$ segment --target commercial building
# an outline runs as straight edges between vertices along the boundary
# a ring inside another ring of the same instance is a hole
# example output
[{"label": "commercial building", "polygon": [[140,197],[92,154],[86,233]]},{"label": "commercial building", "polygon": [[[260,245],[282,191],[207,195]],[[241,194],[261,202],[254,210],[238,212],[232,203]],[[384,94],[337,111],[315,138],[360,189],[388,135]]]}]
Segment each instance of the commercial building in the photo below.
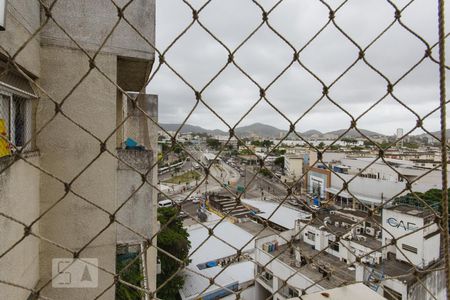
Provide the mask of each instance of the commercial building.
[{"label": "commercial building", "polygon": [[[257,277],[256,294],[265,296],[273,294],[273,299],[288,299],[304,293],[308,294],[333,289],[354,281],[363,282],[374,291],[388,299],[431,299],[433,294],[437,299],[445,299],[446,287],[443,270],[438,268],[442,262],[440,251],[440,232],[437,225],[431,217],[431,212],[404,206],[394,206],[383,210],[382,216],[369,216],[368,214],[350,209],[338,209],[327,211],[319,211],[317,217],[313,219],[309,218],[299,219],[295,228],[281,233],[257,239],[255,257],[257,264],[254,271],[262,276]],[[397,240],[394,245],[383,247],[390,244],[392,236]],[[421,270],[416,277],[412,271],[415,269]]]},{"label": "commercial building", "polygon": [[[155,21],[155,1],[138,0],[131,2],[122,13],[146,39],[142,37],[122,19],[110,36],[109,33],[121,16],[111,1],[41,1],[9,0],[7,8],[6,31],[0,32],[0,118],[2,125],[3,143],[0,160],[0,211],[11,218],[0,218],[0,280],[10,283],[0,285],[0,296],[6,299],[27,299],[33,289],[42,289],[40,295],[55,299],[91,299],[103,293],[103,299],[114,299],[115,288],[106,289],[114,282],[114,277],[101,269],[116,273],[116,249],[118,244],[139,246],[145,238],[152,236],[156,229],[155,193],[147,183],[141,187],[144,172],[146,182],[156,183],[156,170],[150,171],[155,159],[157,133],[150,118],[157,122],[157,96],[130,94],[126,97],[121,91],[137,93],[143,91],[154,61],[154,51],[147,42],[154,43]],[[65,249],[75,252],[82,258],[98,258],[98,285],[92,288],[74,289],[52,287],[52,260],[56,258],[72,258],[73,254]],[[156,253],[151,249],[145,256],[148,288],[155,289]],[[125,149],[124,142],[128,137],[140,143],[139,149]],[[130,98],[140,105],[142,111],[135,108]],[[127,231],[119,222],[132,229]],[[115,1],[122,6],[127,1]],[[53,5],[51,10],[43,5]],[[7,59],[14,56],[14,62]]]},{"label": "commercial building", "polygon": [[[307,184],[307,193],[315,196],[320,195],[321,199],[334,200],[332,204],[342,207],[347,207],[364,210],[378,206],[392,199],[410,192],[407,188],[408,184],[408,179],[411,183],[411,190],[415,192],[425,192],[431,189],[441,189],[441,170],[427,170],[416,166],[414,161],[408,160],[389,159],[381,160],[374,157],[347,158],[342,158],[338,161],[330,162],[325,165],[322,163],[317,165],[317,167],[310,167],[306,174]],[[347,189],[342,189],[347,181]]]}]

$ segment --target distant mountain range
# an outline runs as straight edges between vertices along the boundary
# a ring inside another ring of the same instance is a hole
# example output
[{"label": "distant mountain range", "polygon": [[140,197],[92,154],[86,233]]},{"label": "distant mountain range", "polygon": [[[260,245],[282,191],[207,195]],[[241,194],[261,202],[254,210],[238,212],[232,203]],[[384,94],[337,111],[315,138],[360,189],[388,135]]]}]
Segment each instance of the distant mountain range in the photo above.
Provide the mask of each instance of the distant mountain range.
[{"label": "distant mountain range", "polygon": [[[255,123],[250,125],[236,128],[236,134],[242,137],[258,136],[268,138],[277,138],[286,135],[287,131],[265,124],[259,123]],[[310,130],[303,132],[296,131],[303,137],[310,138],[337,138],[347,130],[345,129],[342,129],[324,133],[317,130]],[[188,124],[185,124],[180,132],[183,133],[206,133],[212,135],[228,135],[228,133],[224,131],[216,129],[212,130],[206,129],[201,127]],[[181,124],[160,124],[161,127],[168,131],[177,131]],[[385,137],[385,135],[368,130],[360,129],[361,132],[366,135],[372,137]],[[359,132],[352,128],[344,137],[355,138],[360,136]]]}]

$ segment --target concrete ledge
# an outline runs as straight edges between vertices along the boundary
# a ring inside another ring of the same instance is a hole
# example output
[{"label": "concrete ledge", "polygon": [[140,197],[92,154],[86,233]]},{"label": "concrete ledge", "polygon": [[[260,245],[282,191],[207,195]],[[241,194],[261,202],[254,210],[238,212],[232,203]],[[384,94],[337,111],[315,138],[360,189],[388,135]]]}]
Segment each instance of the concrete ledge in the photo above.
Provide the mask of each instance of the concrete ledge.
[{"label": "concrete ledge", "polygon": [[[149,150],[144,150],[122,149],[117,150],[118,157],[123,161],[119,161],[118,170],[132,170],[129,165],[135,169],[142,171],[147,171],[152,165],[153,161],[152,156],[153,158],[153,151]],[[124,162],[128,164],[127,166]]]}]

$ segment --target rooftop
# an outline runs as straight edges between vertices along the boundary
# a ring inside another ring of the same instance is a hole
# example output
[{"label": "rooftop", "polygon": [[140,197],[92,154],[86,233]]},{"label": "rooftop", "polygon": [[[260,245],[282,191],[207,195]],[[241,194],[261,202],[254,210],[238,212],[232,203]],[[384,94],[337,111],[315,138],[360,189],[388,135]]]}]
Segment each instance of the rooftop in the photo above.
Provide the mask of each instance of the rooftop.
[{"label": "rooftop", "polygon": [[[242,284],[254,280],[254,263],[249,261],[228,265],[223,271],[223,267],[218,266],[216,267],[200,270],[196,270],[197,273],[193,272],[188,269],[185,270],[184,275],[184,279],[185,281],[182,289],[180,289],[180,294],[183,299],[198,299],[197,295],[201,294],[204,296],[211,292],[224,289],[221,287],[228,287],[235,283]],[[218,277],[213,280],[219,285],[210,285],[209,278],[213,278],[216,276]],[[217,276],[221,271],[221,274]]]},{"label": "rooftop", "polygon": [[243,251],[250,251],[254,249],[254,242],[253,235],[233,224],[225,220],[221,221],[214,221],[202,224],[209,228],[213,228],[214,236],[209,237],[208,229],[199,224],[186,227],[189,234],[189,240],[191,243],[190,255],[191,262],[190,266],[197,266],[198,264],[205,263],[222,258],[231,256],[236,254],[236,249],[240,249],[243,248]]},{"label": "rooftop", "polygon": [[256,215],[260,217],[278,225],[286,229],[294,229],[296,220],[304,218],[310,214],[300,210],[293,209],[283,205],[280,206],[279,203],[267,201],[255,200],[247,199],[243,199],[242,203],[248,206],[252,207],[257,211]]},{"label": "rooftop", "polygon": [[426,209],[421,209],[414,206],[412,206],[404,204],[400,204],[398,205],[392,206],[386,209],[414,216],[422,218],[429,217],[427,216],[433,215],[433,211]]},{"label": "rooftop", "polygon": [[[295,255],[292,255],[289,250],[287,244],[280,245],[276,251],[269,253],[272,255],[291,267],[299,271],[299,273],[304,275],[324,288],[329,289],[337,287],[346,282],[354,281],[355,277],[355,269],[348,266],[345,262],[341,261],[334,256],[324,252],[318,253],[320,252],[314,249],[308,244],[301,241],[293,242],[294,248],[298,249],[303,257],[309,258],[313,257],[312,262],[297,268]],[[327,270],[329,274],[328,279],[320,270]]]},{"label": "rooftop", "polygon": [[377,300],[381,300],[386,299],[362,283],[357,283],[355,284],[349,285],[320,292],[302,296],[302,300],[333,300],[354,299]]}]

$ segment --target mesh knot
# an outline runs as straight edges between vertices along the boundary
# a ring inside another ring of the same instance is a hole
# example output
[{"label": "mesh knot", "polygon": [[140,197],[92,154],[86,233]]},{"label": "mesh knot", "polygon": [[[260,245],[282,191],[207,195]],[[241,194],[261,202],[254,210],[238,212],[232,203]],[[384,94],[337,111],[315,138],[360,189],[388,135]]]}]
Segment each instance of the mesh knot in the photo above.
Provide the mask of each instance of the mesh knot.
[{"label": "mesh knot", "polygon": [[234,130],[232,127],[229,131],[229,137],[232,138],[233,137],[235,133],[234,134]]},{"label": "mesh knot", "polygon": [[321,151],[317,151],[317,158],[319,161],[323,159],[323,156]]},{"label": "mesh knot", "polygon": [[423,120],[422,119],[418,119],[416,122],[416,127],[418,127],[418,128],[423,126]]},{"label": "mesh knot", "polygon": [[335,11],[331,10],[330,9],[329,15],[329,19],[332,20],[335,18]]},{"label": "mesh knot", "polygon": [[70,184],[68,183],[64,183],[64,187],[65,193],[68,193],[70,190]]},{"label": "mesh knot", "polygon": [[24,226],[24,235],[25,237],[31,234],[31,228],[30,226],[26,226],[25,228]]},{"label": "mesh knot", "polygon": [[393,85],[390,83],[388,83],[387,87],[387,91],[388,93],[392,93],[393,91]]},{"label": "mesh knot", "polygon": [[94,59],[90,59],[89,62],[89,67],[90,69],[94,69],[96,67],[95,60]]},{"label": "mesh knot", "polygon": [[195,97],[197,101],[201,100],[201,93],[197,91],[195,91]]},{"label": "mesh knot", "polygon": [[106,144],[107,143],[103,142],[101,143],[100,144],[100,153],[102,153],[106,151]]},{"label": "mesh knot", "polygon": [[362,49],[361,51],[359,51],[358,55],[358,59],[363,59],[365,55],[365,53]]},{"label": "mesh knot", "polygon": [[260,92],[260,97],[263,98],[265,97],[265,90],[261,88],[260,87],[259,94]]},{"label": "mesh knot", "polygon": [[294,124],[290,124],[289,131],[289,133],[293,133],[295,130],[295,125]]},{"label": "mesh knot", "polygon": [[268,19],[268,15],[267,12],[264,11],[262,14],[262,18],[265,23]]},{"label": "mesh knot", "polygon": [[233,54],[229,54],[228,57],[228,63],[232,63],[234,60],[234,55]]},{"label": "mesh knot", "polygon": [[122,8],[117,7],[118,14],[117,12],[117,14],[120,19],[124,17],[124,12]]},{"label": "mesh knot", "polygon": [[164,64],[165,63],[165,59],[164,55],[160,54],[162,55],[159,55],[159,60],[160,64]]},{"label": "mesh knot", "polygon": [[50,9],[47,7],[43,5],[44,10],[45,14],[46,17],[48,18],[52,18],[52,14]]},{"label": "mesh knot", "polygon": [[192,12],[192,16],[194,20],[198,20],[199,16],[198,11],[197,10],[193,10]]},{"label": "mesh knot", "polygon": [[54,103],[55,107],[54,108],[55,114],[57,114],[61,112],[61,105],[58,103]]}]

